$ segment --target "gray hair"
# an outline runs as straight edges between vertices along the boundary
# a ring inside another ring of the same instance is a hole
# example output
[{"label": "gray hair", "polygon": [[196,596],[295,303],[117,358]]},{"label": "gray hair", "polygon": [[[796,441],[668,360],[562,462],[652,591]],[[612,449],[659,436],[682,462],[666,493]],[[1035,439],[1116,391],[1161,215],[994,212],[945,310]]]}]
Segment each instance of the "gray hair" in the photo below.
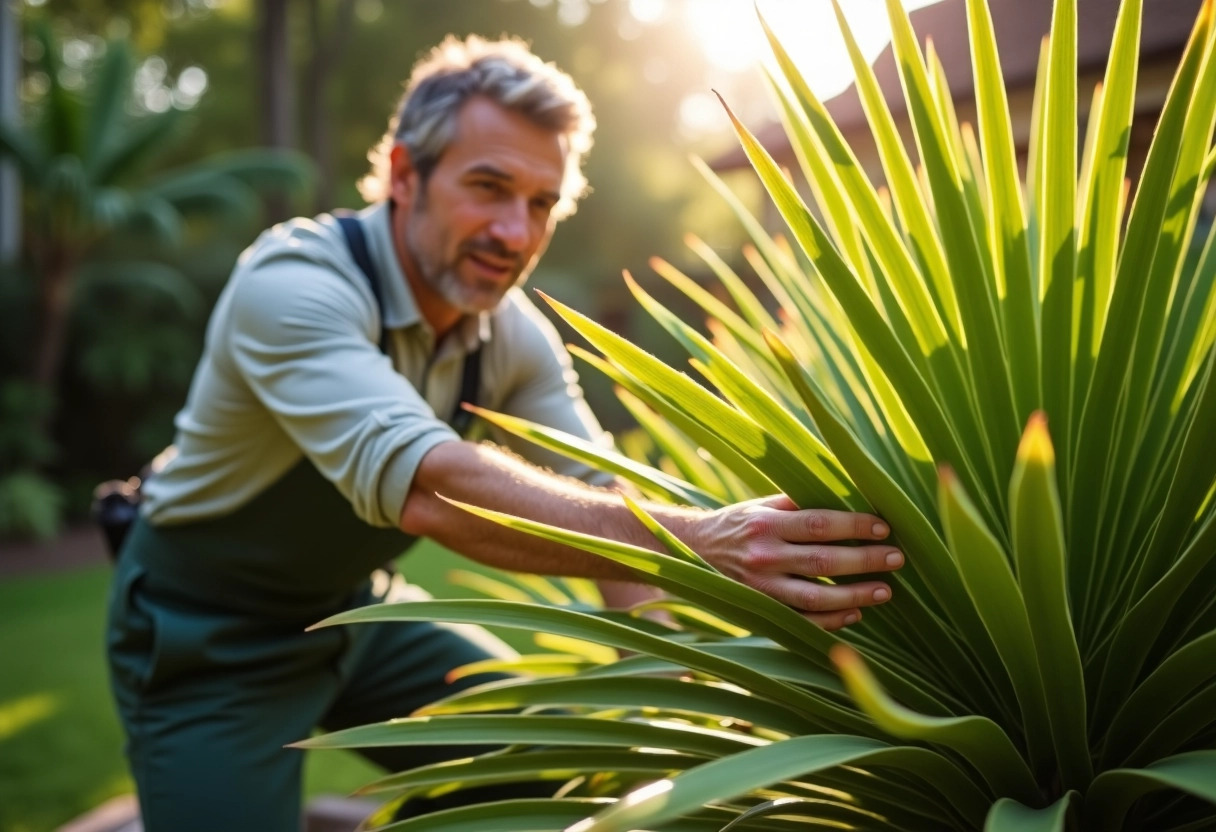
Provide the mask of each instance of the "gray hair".
[{"label": "gray hair", "polygon": [[588,99],[567,74],[534,55],[525,42],[513,38],[490,41],[474,35],[462,40],[450,35],[415,65],[400,103],[385,134],[368,153],[371,169],[358,183],[359,192],[369,203],[387,198],[391,149],[398,143],[408,148],[414,166],[424,183],[455,136],[457,114],[465,102],[473,96],[483,96],[512,111],[519,113],[537,125],[563,135],[567,141],[567,153],[560,200],[553,212],[560,219],[573,213],[577,199],[587,191],[587,181],[581,170],[582,159],[591,146],[595,122]]}]

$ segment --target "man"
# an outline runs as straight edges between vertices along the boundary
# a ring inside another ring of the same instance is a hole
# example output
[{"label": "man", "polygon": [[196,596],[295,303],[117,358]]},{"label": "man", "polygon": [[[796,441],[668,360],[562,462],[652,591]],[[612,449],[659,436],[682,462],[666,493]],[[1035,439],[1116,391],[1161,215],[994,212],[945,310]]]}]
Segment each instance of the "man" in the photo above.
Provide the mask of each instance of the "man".
[{"label": "man", "polygon": [[[567,76],[544,64],[517,41],[447,40],[417,66],[365,186],[371,206],[358,215],[378,277],[383,313],[333,217],[294,221],[269,230],[243,255],[215,310],[187,403],[177,420],[177,455],[147,487],[145,508],[119,558],[108,637],[113,680],[147,830],[298,829],[301,757],[283,746],[319,727],[334,729],[397,717],[456,689],[444,680],[448,669],[489,655],[497,649],[464,632],[434,624],[303,630],[340,609],[384,600],[392,583],[368,576],[418,537],[428,537],[494,567],[628,582],[636,576],[605,560],[472,518],[443,497],[653,548],[660,546],[613,493],[570,478],[607,484],[584,467],[521,447],[517,450],[556,474],[490,446],[465,442],[442,418],[453,411],[468,355],[480,351],[479,403],[594,440],[602,433],[585,405],[558,336],[518,289],[583,189],[580,160],[590,145],[593,120],[585,97]],[[831,546],[830,541],[884,538],[887,529],[874,516],[798,510],[779,496],[710,512],[651,505],[656,517],[721,571],[799,610],[826,628],[844,627],[891,593],[881,581],[835,586],[805,580],[806,576],[877,572],[897,567],[901,556],[888,545]],[[367,756],[391,769],[407,768],[468,750],[379,749]],[[618,599],[637,592],[618,584],[608,594]]]}]

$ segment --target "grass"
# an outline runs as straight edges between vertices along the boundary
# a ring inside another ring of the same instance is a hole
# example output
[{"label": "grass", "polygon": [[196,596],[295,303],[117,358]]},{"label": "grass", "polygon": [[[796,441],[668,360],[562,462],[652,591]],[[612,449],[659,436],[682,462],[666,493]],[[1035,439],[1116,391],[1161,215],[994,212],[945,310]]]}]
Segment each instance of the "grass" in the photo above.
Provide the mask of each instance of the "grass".
[{"label": "grass", "polygon": [[[105,606],[111,572],[106,566],[54,575],[22,577],[0,581],[0,832],[42,832],[55,828],[109,798],[133,790],[122,752],[122,737],[109,691],[103,646]],[[346,794],[375,777],[378,770],[350,752],[310,752],[306,761],[305,790],[308,797],[323,793]],[[451,568],[482,569],[438,546],[422,543],[401,565],[411,580],[440,598],[469,594],[446,583],[445,574]],[[528,643],[516,634],[502,633],[503,638],[520,649]]]}]

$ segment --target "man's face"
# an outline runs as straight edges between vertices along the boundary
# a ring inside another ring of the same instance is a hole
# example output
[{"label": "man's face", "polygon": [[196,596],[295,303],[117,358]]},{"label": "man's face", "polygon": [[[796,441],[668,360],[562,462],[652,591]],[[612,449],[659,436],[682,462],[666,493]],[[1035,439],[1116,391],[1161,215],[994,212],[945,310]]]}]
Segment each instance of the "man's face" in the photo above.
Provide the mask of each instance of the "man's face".
[{"label": "man's face", "polygon": [[551,214],[560,197],[566,154],[563,137],[483,98],[471,98],[458,113],[456,134],[424,184],[401,146],[393,150],[391,194],[397,208],[394,218],[395,236],[404,268],[425,317],[439,329],[458,316],[492,310],[512,286],[522,283],[547,245],[556,223]]}]

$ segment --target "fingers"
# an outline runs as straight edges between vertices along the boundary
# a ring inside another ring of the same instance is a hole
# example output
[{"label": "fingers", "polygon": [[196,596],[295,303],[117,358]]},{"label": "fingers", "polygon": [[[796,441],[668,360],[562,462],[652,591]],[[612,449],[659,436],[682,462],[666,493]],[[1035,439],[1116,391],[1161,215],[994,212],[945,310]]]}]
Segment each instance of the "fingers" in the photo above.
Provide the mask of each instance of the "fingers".
[{"label": "fingers", "polygon": [[776,529],[784,540],[791,542],[822,542],[846,540],[883,540],[890,532],[885,522],[874,514],[846,512],[824,509],[809,509],[781,512],[775,522]]},{"label": "fingers", "polygon": [[763,565],[764,569],[808,577],[832,577],[857,574],[893,571],[901,567],[904,562],[903,553],[889,545],[870,545],[854,547],[831,545],[807,545],[783,547],[779,554],[768,555]]},{"label": "fingers", "polygon": [[806,619],[828,631],[835,631],[854,624],[862,618],[861,609],[851,609],[824,613],[803,613]]},{"label": "fingers", "polygon": [[847,584],[828,584],[786,576],[773,576],[755,584],[756,588],[778,601],[801,612],[818,614],[816,621],[838,622],[835,626],[844,626],[850,613],[856,613],[860,618],[860,609],[886,602],[891,598],[891,589],[883,582],[869,581]]}]

